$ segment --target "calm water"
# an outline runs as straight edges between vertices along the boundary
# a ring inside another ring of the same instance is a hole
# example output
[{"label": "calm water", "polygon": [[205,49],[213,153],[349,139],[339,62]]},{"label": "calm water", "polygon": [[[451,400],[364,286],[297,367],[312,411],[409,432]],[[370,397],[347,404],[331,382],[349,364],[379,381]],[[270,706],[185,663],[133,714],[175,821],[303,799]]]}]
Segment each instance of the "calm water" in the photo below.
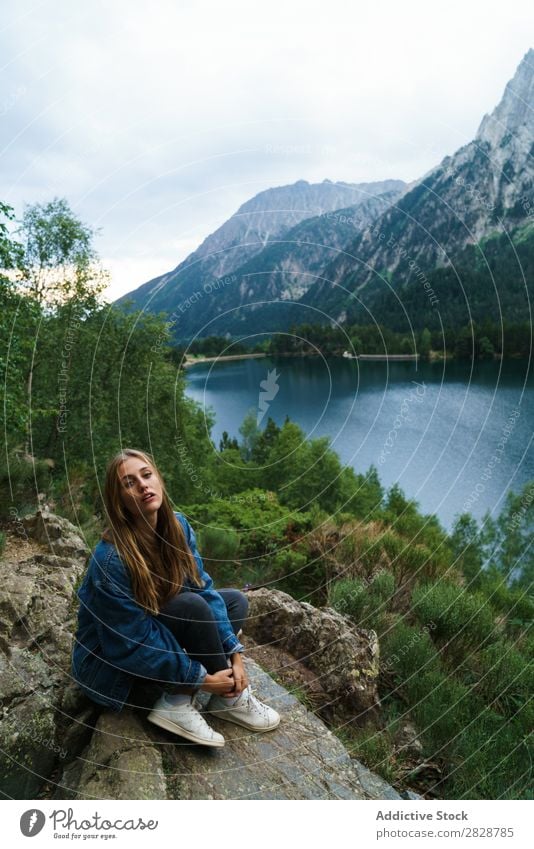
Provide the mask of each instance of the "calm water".
[{"label": "calm water", "polygon": [[494,516],[500,512],[507,490],[519,491],[525,482],[534,478],[534,451],[532,439],[534,416],[534,385],[533,368],[527,376],[528,361],[469,363],[459,363],[367,362],[314,358],[276,358],[200,364],[187,370],[187,394],[207,408],[212,406],[217,418],[211,434],[217,446],[224,430],[241,440],[238,429],[247,411],[259,412],[260,382],[267,380],[268,370],[276,367],[265,415],[259,426],[263,428],[269,415],[281,426],[287,414],[311,438],[328,435],[343,464],[352,466],[357,472],[365,472],[373,462],[385,488],[398,481],[406,496],[417,499],[422,511],[436,513],[445,528],[450,529],[455,514],[467,510],[479,519],[488,508]]}]

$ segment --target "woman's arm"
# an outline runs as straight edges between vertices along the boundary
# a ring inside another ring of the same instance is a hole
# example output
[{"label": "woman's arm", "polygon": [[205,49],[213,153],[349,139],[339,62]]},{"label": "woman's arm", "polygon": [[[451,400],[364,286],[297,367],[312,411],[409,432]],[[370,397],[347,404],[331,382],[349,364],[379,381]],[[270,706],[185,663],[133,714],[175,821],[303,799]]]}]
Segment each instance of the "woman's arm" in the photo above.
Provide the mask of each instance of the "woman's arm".
[{"label": "woman's arm", "polygon": [[208,672],[201,663],[189,657],[183,650],[170,630],[138,604],[135,600],[127,570],[116,551],[106,558],[105,567],[94,570],[92,601],[90,611],[94,617],[103,655],[119,668],[139,676],[165,682],[200,685]]}]

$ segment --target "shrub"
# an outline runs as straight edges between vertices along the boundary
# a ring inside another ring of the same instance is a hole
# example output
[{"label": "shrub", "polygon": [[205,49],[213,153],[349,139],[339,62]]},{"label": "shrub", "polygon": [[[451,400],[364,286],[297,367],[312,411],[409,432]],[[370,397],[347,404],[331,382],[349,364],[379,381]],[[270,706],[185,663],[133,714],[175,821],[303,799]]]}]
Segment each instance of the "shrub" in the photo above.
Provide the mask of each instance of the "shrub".
[{"label": "shrub", "polygon": [[234,498],[215,499],[208,504],[191,505],[185,510],[192,523],[209,524],[225,529],[233,529],[239,533],[240,541],[239,557],[267,556],[286,544],[286,529],[290,523],[302,527],[305,523],[304,514],[293,513],[279,504],[274,494],[258,489],[254,489],[237,493]]},{"label": "shrub", "polygon": [[392,671],[401,687],[416,698],[420,692],[418,680],[421,676],[433,672],[438,672],[440,665],[439,655],[429,636],[428,632],[419,627],[411,626],[402,621],[398,621],[390,631],[384,634],[381,640],[381,664],[382,668]]},{"label": "shrub", "polygon": [[473,593],[448,582],[443,581],[434,584],[430,583],[419,584],[412,593],[413,610],[418,620],[423,623],[433,622],[435,626],[432,631],[433,639],[448,644],[451,650],[473,648],[478,648],[496,636],[495,626],[492,611],[484,594],[479,592]]},{"label": "shrub", "polygon": [[48,462],[44,460],[37,460],[33,462],[25,457],[19,452],[12,451],[8,458],[4,456],[0,463],[0,519],[12,518],[9,510],[10,506],[16,505],[18,515],[22,516],[26,512],[32,512],[36,509],[38,492],[46,491],[49,484],[50,476],[50,470]]},{"label": "shrub", "polygon": [[451,756],[452,762],[444,789],[446,798],[525,799],[532,798],[532,751],[522,731],[515,722],[508,722],[500,715],[488,707],[473,711],[470,722],[465,722],[457,728],[457,736]]},{"label": "shrub", "polygon": [[341,579],[330,585],[329,592],[329,604],[336,610],[341,613],[357,620],[361,618],[364,605],[366,586],[363,581],[356,579]]},{"label": "shrub", "polygon": [[476,707],[469,688],[439,670],[433,670],[416,675],[406,682],[405,688],[412,703],[411,712],[430,752],[435,752],[438,757],[449,759],[453,754],[456,735],[477,715]]},{"label": "shrub", "polygon": [[493,703],[496,708],[510,715],[515,714],[519,708],[527,702],[534,691],[534,664],[511,644],[504,641],[498,641],[481,652],[479,656],[479,676],[477,689],[486,700]]},{"label": "shrub", "polygon": [[319,606],[326,602],[326,574],[323,561],[319,558],[309,558],[305,552],[287,548],[269,557],[268,572],[273,583],[273,587],[286,592],[298,600],[304,600],[312,604]]},{"label": "shrub", "polygon": [[379,775],[392,785],[400,780],[402,772],[398,757],[395,752],[394,740],[387,730],[378,730],[372,727],[355,730],[349,737],[344,739],[345,745],[351,755],[364,763],[366,767]]},{"label": "shrub", "polygon": [[329,591],[329,604],[339,612],[350,617],[363,627],[374,628],[380,616],[395,590],[394,575],[384,570],[375,575],[370,584],[360,579],[342,579],[331,584]]}]

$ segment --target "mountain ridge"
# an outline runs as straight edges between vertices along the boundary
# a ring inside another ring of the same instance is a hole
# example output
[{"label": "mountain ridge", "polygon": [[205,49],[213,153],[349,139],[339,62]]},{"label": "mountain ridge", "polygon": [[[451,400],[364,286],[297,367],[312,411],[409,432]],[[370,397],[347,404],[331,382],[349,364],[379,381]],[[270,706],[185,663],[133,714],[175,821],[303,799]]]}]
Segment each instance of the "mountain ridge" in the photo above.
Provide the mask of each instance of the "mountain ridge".
[{"label": "mountain ridge", "polygon": [[[534,62],[534,49],[527,50],[494,110],[482,117],[475,138],[445,158],[421,178],[408,184],[401,181],[355,184],[327,181],[315,185],[302,180],[288,186],[265,190],[242,204],[237,213],[203,241],[199,248],[175,269],[118,300],[117,304],[132,299],[133,306],[175,313],[174,339],[183,340],[199,335],[237,335],[246,329],[251,311],[261,309],[270,333],[286,328],[289,304],[295,307],[293,323],[304,314],[324,317],[319,323],[368,320],[382,299],[385,291],[398,295],[421,283],[426,274],[450,265],[469,248],[497,231],[513,231],[531,221],[534,207],[534,107]],[[340,220],[338,229],[321,217],[335,209],[311,210],[320,195],[326,208],[349,195],[359,203],[339,207],[339,211],[366,209],[360,226],[351,231]],[[202,285],[221,274],[232,275],[214,298],[202,296]],[[264,206],[274,198],[276,203],[289,200],[289,209],[277,210],[274,220]],[[316,250],[301,242],[299,226],[304,233],[316,229]],[[304,191],[308,208],[295,211],[296,197]],[[200,288],[202,305],[187,303]],[[292,248],[276,246],[285,240],[296,242]]]}]

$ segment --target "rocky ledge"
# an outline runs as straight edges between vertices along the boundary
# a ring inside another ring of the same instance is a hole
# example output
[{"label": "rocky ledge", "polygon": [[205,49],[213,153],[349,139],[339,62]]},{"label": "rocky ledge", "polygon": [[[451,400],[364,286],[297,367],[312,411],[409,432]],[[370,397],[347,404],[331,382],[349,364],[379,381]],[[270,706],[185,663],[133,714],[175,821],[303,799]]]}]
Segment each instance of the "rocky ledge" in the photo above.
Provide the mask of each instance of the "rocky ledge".
[{"label": "rocky ledge", "polygon": [[[362,715],[379,708],[375,685],[379,652],[374,632],[357,632],[344,617],[330,610],[319,610],[281,593],[259,590],[251,594],[251,614],[243,640],[249,638],[261,656],[262,641],[280,645],[280,650],[306,670],[323,694],[320,710],[309,710],[249,656],[244,657],[254,693],[280,711],[282,720],[278,728],[268,733],[252,733],[238,726],[210,717],[210,724],[224,735],[227,743],[220,749],[211,749],[189,743],[148,723],[145,716],[154,699],[154,691],[135,687],[132,704],[119,713],[103,709],[86,698],[70,678],[70,659],[77,607],[75,588],[84,572],[89,552],[73,524],[43,510],[7,527],[7,545],[0,563],[0,696],[2,711],[0,730],[0,773],[3,798],[21,799],[382,799],[419,798],[408,791],[402,795],[352,757],[319,716],[335,716],[338,722],[358,721]],[[209,694],[198,694],[198,708],[203,709]]]}]

